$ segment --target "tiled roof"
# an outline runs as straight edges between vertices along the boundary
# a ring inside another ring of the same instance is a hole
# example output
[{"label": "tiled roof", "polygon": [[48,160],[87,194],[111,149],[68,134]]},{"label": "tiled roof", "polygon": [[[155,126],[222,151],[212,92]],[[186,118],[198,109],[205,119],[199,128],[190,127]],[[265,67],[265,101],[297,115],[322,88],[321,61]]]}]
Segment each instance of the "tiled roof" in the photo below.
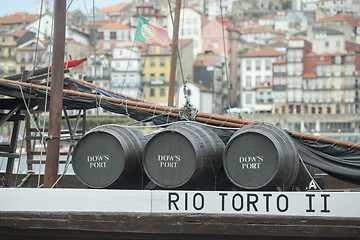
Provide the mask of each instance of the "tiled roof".
[{"label": "tiled roof", "polygon": [[318,76],[316,74],[316,73],[307,73],[302,76],[305,78],[309,78]]},{"label": "tiled roof", "polygon": [[355,14],[349,14],[343,13],[333,16],[328,16],[320,19],[316,22],[338,22],[347,21],[349,24],[354,25],[355,21]]},{"label": "tiled roof", "polygon": [[261,57],[282,56],[283,54],[282,52],[275,50],[273,47],[267,46],[261,48],[256,51],[255,51],[240,55],[242,57]]},{"label": "tiled roof", "polygon": [[286,60],[280,59],[279,59],[274,62],[272,63],[275,64],[286,64]]},{"label": "tiled roof", "polygon": [[[340,31],[330,28],[326,27],[313,27],[312,30],[314,32],[324,32],[328,35],[344,35],[344,33]],[[300,32],[299,32],[293,35],[298,36],[307,36],[307,31],[302,31]]]},{"label": "tiled roof", "polygon": [[244,33],[242,34],[255,33],[264,33],[268,32],[276,34],[285,36],[285,33],[283,33],[279,31],[273,29],[261,28],[244,28],[240,30],[240,28],[238,28],[236,29],[240,31]]},{"label": "tiled roof", "polygon": [[263,82],[262,82],[257,86],[256,87],[257,89],[262,88],[263,89],[272,88],[272,87],[271,83],[267,80]]},{"label": "tiled roof", "polygon": [[318,55],[317,54],[313,52],[310,52],[306,54],[306,57],[317,57]]},{"label": "tiled roof", "polygon": [[127,5],[132,4],[132,2],[128,2],[130,3],[120,3],[114,6],[106,7],[100,9],[100,12],[105,13],[110,13],[119,12],[124,9]]},{"label": "tiled roof", "polygon": [[18,30],[20,31],[9,32],[1,33],[0,35],[3,36],[10,36],[21,37],[28,32],[30,31],[28,30]]},{"label": "tiled roof", "polygon": [[131,28],[127,25],[125,25],[119,22],[114,22],[107,24],[98,28],[100,30],[115,29],[127,29]]},{"label": "tiled roof", "polygon": [[206,58],[199,60],[195,60],[194,62],[194,66],[217,66],[217,62],[218,62],[217,60],[210,58]]},{"label": "tiled roof", "polygon": [[35,14],[33,15],[27,14],[29,13],[19,12],[15,12],[14,14],[5,16],[4,17],[0,17],[0,24],[8,24],[21,23],[25,20],[27,22],[31,22],[35,20],[39,15]]},{"label": "tiled roof", "polygon": [[266,16],[259,18],[263,20],[268,19],[273,19],[274,17],[274,15],[266,15]]},{"label": "tiled roof", "polygon": [[331,56],[331,54],[327,52],[323,52],[325,53],[321,53],[320,56]]},{"label": "tiled roof", "polygon": [[343,56],[344,54],[340,52],[336,52],[332,55],[335,56]]},{"label": "tiled roof", "polygon": [[296,36],[298,37],[292,37],[288,40],[304,40],[304,38],[302,37]]}]

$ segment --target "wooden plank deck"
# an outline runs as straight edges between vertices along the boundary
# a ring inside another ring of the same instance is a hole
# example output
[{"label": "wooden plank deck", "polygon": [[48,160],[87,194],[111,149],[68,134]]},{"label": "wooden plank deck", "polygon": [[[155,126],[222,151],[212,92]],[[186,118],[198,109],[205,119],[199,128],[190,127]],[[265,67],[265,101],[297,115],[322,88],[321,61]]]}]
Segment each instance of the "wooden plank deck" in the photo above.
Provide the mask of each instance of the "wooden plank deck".
[{"label": "wooden plank deck", "polygon": [[225,215],[199,214],[145,214],[123,213],[102,213],[64,212],[60,213],[32,212],[0,212],[0,239],[7,239],[198,239],[299,239],[360,239],[360,219],[346,218],[334,218],[304,217],[244,215],[243,216]]}]

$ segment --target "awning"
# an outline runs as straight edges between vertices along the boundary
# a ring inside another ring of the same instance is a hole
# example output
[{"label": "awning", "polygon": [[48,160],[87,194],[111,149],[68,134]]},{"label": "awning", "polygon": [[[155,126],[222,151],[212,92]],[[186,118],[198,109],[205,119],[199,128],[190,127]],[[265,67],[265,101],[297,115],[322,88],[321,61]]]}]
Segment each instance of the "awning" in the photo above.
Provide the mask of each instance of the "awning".
[{"label": "awning", "polygon": [[267,105],[256,105],[255,107],[255,111],[272,111],[273,105],[265,104]]}]

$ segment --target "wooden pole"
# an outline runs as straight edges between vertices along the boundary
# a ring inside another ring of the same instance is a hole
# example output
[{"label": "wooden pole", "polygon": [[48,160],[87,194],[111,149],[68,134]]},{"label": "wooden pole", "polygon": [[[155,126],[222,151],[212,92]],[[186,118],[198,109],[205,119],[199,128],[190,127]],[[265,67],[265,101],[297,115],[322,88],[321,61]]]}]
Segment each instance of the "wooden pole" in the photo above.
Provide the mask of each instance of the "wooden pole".
[{"label": "wooden pole", "polygon": [[178,40],[177,38],[179,30],[179,24],[181,5],[181,0],[176,0],[175,7],[175,11],[173,37],[172,41],[171,58],[170,78],[169,85],[168,102],[168,106],[173,107],[174,105],[174,97],[175,81],[176,71],[178,52]]},{"label": "wooden pole", "polygon": [[56,181],[58,176],[59,154],[61,128],[63,93],[64,70],[65,38],[66,10],[66,0],[54,0],[55,7],[54,26],[54,42],[52,64],[53,67],[52,72],[51,91],[49,119],[49,129],[48,133],[49,137],[47,148],[46,162],[45,167],[44,188],[51,188]]}]

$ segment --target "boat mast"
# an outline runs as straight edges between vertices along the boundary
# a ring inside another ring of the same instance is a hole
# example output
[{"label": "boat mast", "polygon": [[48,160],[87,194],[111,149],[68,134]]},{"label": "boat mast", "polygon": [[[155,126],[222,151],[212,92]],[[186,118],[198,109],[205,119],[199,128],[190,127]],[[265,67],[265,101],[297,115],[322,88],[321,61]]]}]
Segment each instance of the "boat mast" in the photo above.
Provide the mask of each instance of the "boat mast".
[{"label": "boat mast", "polygon": [[44,186],[46,188],[51,188],[56,181],[58,176],[59,158],[60,137],[61,131],[62,108],[63,104],[63,92],[64,70],[65,39],[66,9],[66,0],[54,0],[55,7],[54,20],[54,40],[52,64],[52,71],[51,92],[50,103],[48,140],[47,149],[45,169]]},{"label": "boat mast", "polygon": [[168,106],[173,107],[174,105],[174,99],[175,79],[176,69],[177,63],[178,51],[178,42],[179,22],[181,6],[181,0],[176,0],[175,7],[174,26],[172,43],[171,56],[171,61],[170,76],[169,87],[168,102]]}]

